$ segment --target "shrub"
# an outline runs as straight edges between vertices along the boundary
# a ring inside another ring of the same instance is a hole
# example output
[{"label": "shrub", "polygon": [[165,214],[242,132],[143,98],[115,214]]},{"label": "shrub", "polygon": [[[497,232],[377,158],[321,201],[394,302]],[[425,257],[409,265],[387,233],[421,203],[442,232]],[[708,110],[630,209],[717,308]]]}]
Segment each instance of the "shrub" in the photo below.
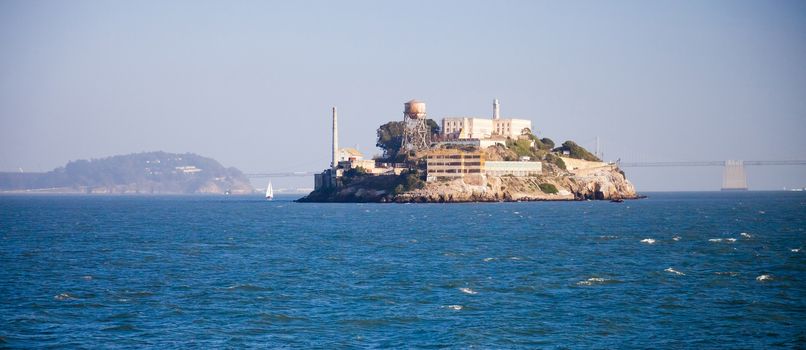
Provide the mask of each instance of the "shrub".
[{"label": "shrub", "polygon": [[563,170],[567,170],[566,164],[565,163],[563,159],[559,157],[557,157],[555,163],[559,168]]},{"label": "shrub", "polygon": [[395,195],[401,194],[401,193],[405,192],[404,186],[401,183],[394,188],[393,193]]},{"label": "shrub", "polygon": [[562,146],[554,149],[556,151],[563,152],[568,150],[570,158],[581,159],[588,161],[601,161],[600,159],[588,151],[584,148],[578,145],[572,141],[567,141],[562,144]]},{"label": "shrub", "polygon": [[528,140],[507,140],[507,147],[514,151],[518,157],[527,156],[531,158],[535,158],[535,154],[531,148],[530,141]]},{"label": "shrub", "polygon": [[546,154],[545,159],[547,163],[554,164],[558,167],[563,170],[567,170],[566,164],[565,163],[562,159],[562,158],[554,154],[550,153]]},{"label": "shrub", "polygon": [[554,194],[558,193],[558,191],[555,185],[548,183],[542,183],[538,185],[542,192],[549,194]]},{"label": "shrub", "polygon": [[359,166],[359,167],[348,169],[344,174],[345,177],[351,177],[362,176],[368,174],[368,172],[364,168]]}]

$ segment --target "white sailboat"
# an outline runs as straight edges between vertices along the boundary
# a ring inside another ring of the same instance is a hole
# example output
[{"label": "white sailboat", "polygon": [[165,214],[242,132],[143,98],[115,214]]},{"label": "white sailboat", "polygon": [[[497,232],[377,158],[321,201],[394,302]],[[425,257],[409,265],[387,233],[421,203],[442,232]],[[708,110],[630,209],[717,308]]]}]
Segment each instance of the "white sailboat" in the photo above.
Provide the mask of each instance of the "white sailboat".
[{"label": "white sailboat", "polygon": [[267,200],[272,200],[273,198],[273,190],[271,181],[269,181],[266,192],[265,196]]}]

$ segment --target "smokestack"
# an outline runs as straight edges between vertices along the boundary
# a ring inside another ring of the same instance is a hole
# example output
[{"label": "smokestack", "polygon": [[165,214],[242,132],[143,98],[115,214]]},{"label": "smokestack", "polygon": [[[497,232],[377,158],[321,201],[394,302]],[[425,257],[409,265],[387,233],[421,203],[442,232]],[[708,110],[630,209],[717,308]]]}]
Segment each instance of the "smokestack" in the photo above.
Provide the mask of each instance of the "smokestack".
[{"label": "smokestack", "polygon": [[493,106],[493,119],[496,120],[500,119],[500,107],[498,99],[494,99]]},{"label": "smokestack", "polygon": [[338,158],[339,154],[338,143],[338,135],[337,114],[337,110],[335,106],[332,109],[332,160],[331,167],[334,173],[338,165]]}]

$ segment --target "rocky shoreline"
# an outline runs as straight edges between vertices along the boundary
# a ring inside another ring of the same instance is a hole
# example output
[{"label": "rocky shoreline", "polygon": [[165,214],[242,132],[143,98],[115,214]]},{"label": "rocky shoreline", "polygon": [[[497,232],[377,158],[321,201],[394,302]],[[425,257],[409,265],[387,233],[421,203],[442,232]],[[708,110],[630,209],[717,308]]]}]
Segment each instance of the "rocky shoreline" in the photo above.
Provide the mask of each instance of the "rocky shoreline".
[{"label": "rocky shoreline", "polygon": [[390,203],[447,203],[492,202],[546,201],[604,200],[623,199],[638,199],[642,197],[636,193],[634,186],[627,180],[622,171],[613,164],[581,171],[525,177],[503,176],[468,176],[451,180],[440,180],[426,183],[421,187],[397,193],[393,190],[401,181],[400,177],[388,176],[383,179],[379,176],[356,179],[349,184],[327,192],[313,192],[297,202],[367,202]]}]

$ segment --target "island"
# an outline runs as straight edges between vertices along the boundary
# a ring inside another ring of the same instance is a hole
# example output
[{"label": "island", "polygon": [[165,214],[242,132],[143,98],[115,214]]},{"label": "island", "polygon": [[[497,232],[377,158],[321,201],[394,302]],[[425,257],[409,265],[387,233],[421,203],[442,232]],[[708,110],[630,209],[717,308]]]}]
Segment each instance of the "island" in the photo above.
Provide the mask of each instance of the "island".
[{"label": "island", "polygon": [[533,133],[530,119],[501,118],[499,100],[493,101],[493,118],[461,117],[444,117],[440,125],[425,116],[425,102],[412,100],[404,104],[404,117],[402,121],[392,121],[380,126],[377,131],[377,145],[384,154],[368,160],[354,148],[338,148],[338,125],[336,107],[332,110],[333,136],[331,167],[314,176],[315,190],[297,202],[367,202],[430,203],[523,201],[620,200],[641,198],[616,162],[603,162],[599,157],[572,141],[566,141],[557,146],[550,138],[540,138]]},{"label": "island", "polygon": [[48,172],[0,172],[0,193],[77,193],[100,194],[250,194],[254,192],[247,177],[239,170],[232,167],[226,168],[213,159],[190,153],[177,154],[159,151],[114,156],[98,159],[69,161],[64,167],[60,167]]}]

